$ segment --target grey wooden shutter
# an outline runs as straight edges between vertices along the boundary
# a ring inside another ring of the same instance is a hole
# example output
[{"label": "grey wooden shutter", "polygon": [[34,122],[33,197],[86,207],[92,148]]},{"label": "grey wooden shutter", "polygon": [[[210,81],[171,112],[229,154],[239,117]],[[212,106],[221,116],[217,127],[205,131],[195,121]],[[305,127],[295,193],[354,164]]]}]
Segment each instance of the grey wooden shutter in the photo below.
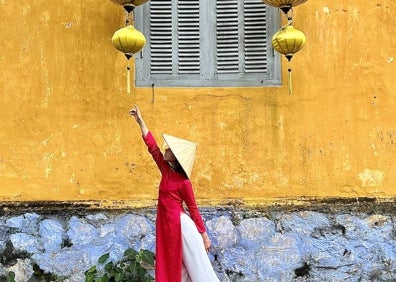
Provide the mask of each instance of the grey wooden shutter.
[{"label": "grey wooden shutter", "polygon": [[172,0],[162,0],[160,1],[150,1],[150,27],[149,31],[150,43],[150,74],[173,74],[172,59],[172,42],[173,44],[172,35]]},{"label": "grey wooden shutter", "polygon": [[[199,1],[183,0],[174,1],[168,0],[152,0],[150,3],[150,27],[151,59],[150,74],[169,74],[173,75],[182,74],[199,74],[200,70],[200,43],[199,36],[200,32],[199,19]],[[173,28],[175,21],[178,28]]]},{"label": "grey wooden shutter", "polygon": [[243,8],[244,14],[244,38],[243,42],[244,46],[244,53],[245,71],[246,73],[253,72],[268,72],[268,62],[267,49],[272,48],[266,44],[271,44],[271,41],[266,38],[268,38],[267,25],[267,5],[262,5],[262,1],[250,0],[245,0]]},{"label": "grey wooden shutter", "polygon": [[217,73],[239,73],[239,29],[238,4],[239,0],[216,0],[216,51]]},{"label": "grey wooden shutter", "polygon": [[216,36],[217,40],[216,45],[217,73],[247,73],[258,72],[265,73],[267,70],[267,49],[270,48],[267,44],[267,37],[266,6],[262,1],[252,0],[246,0],[242,1],[234,0],[216,0]]},{"label": "grey wooden shutter", "polygon": [[177,20],[177,36],[176,36],[178,52],[178,70],[180,74],[200,74],[200,24],[199,1],[183,0],[179,0],[177,6],[177,11],[178,15]]}]

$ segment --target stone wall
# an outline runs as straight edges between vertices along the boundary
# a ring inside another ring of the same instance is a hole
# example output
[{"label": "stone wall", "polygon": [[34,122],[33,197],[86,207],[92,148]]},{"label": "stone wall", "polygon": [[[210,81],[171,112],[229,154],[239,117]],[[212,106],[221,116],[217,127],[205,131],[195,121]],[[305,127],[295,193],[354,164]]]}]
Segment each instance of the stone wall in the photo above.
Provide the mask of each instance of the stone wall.
[{"label": "stone wall", "polygon": [[[201,208],[212,242],[210,257],[221,281],[390,281],[396,280],[396,266],[395,215],[393,205],[379,210],[379,205],[372,203],[370,207],[356,205],[352,208],[341,209],[330,206],[326,209],[277,208],[263,209],[246,209],[233,207],[211,208]],[[84,271],[97,262],[100,256],[109,252],[111,260],[116,261],[120,259],[127,248],[155,250],[155,209],[141,209],[125,211],[99,211],[79,212],[61,211],[48,213],[41,211],[17,213],[4,213],[0,218],[0,281],[10,271],[14,272],[18,281],[28,281],[38,269],[51,278],[47,281],[84,281]]]}]

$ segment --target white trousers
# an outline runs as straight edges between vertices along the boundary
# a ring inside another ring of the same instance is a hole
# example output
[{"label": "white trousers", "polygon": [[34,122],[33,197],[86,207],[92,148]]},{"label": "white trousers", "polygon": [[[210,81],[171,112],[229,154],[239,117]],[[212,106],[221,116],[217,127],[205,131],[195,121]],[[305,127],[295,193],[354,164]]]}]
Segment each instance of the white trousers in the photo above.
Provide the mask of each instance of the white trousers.
[{"label": "white trousers", "polygon": [[203,240],[191,218],[186,214],[182,213],[180,217],[181,222],[182,242],[183,265],[182,266],[182,282],[220,282],[216,275],[212,266],[209,258],[204,246]]}]

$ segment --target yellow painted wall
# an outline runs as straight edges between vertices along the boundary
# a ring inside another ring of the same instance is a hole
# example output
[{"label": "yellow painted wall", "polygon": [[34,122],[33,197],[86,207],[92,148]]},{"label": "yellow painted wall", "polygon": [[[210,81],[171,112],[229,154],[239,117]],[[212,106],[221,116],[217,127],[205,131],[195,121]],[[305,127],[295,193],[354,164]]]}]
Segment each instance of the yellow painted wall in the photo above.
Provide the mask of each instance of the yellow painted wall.
[{"label": "yellow painted wall", "polygon": [[286,83],[281,87],[235,88],[156,88],[153,96],[151,89],[135,89],[129,98],[125,92],[125,60],[123,55],[115,50],[111,42],[114,31],[123,26],[123,9],[110,1],[41,0],[29,1],[0,0],[0,70],[0,201],[54,200],[59,201],[134,201],[149,202],[156,198],[159,174],[142,141],[137,125],[127,114],[132,103],[139,103],[147,124],[159,141],[162,132],[194,140],[200,144],[192,178],[198,200],[213,204],[230,199],[239,199],[255,203],[275,198],[328,197],[396,197],[396,122],[394,112],[396,108],[396,58],[394,13],[396,5],[394,0],[361,1],[311,0],[294,9],[295,26],[307,35],[307,46],[292,59],[293,77],[293,96],[287,93],[287,62],[283,61],[283,78]]}]

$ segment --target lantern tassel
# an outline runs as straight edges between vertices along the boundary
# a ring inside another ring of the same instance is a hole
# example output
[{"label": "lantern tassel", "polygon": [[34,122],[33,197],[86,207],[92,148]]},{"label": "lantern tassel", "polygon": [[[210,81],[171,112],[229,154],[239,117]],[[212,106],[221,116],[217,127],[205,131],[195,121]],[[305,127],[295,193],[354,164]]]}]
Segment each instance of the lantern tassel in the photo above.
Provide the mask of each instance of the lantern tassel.
[{"label": "lantern tassel", "polygon": [[128,59],[127,70],[127,74],[126,72],[127,78],[127,94],[130,95],[131,93],[130,78],[130,70],[129,61]]},{"label": "lantern tassel", "polygon": [[289,95],[292,95],[292,69],[290,68],[288,68],[289,78]]}]

